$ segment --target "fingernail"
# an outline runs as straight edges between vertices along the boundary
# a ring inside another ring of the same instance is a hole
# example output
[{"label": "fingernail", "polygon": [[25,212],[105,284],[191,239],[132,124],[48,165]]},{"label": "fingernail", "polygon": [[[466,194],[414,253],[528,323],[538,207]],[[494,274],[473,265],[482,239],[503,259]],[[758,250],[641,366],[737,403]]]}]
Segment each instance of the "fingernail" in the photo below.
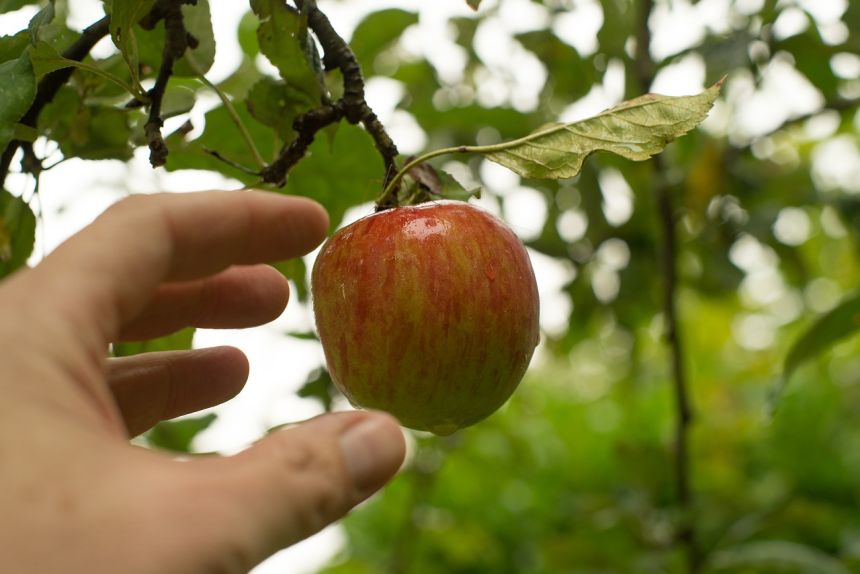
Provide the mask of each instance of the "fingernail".
[{"label": "fingernail", "polygon": [[362,493],[368,493],[381,487],[398,469],[403,459],[405,447],[402,433],[396,424],[381,416],[373,416],[367,420],[348,428],[340,438],[340,447],[349,473],[357,490]]}]

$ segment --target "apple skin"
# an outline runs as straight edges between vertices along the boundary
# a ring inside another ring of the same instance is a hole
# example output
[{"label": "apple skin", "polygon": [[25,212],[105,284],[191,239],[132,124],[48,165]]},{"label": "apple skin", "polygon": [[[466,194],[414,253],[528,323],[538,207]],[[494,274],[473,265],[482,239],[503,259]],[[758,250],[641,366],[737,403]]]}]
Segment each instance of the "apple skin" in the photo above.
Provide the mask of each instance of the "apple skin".
[{"label": "apple skin", "polygon": [[403,426],[445,435],[477,422],[494,412],[510,397],[524,375],[539,339],[539,296],[529,257],[518,237],[496,217],[467,203],[445,201],[395,208],[370,215],[336,232],[323,246],[312,271],[313,304],[317,328],[332,378],[341,392],[356,406],[387,411],[397,417]]}]

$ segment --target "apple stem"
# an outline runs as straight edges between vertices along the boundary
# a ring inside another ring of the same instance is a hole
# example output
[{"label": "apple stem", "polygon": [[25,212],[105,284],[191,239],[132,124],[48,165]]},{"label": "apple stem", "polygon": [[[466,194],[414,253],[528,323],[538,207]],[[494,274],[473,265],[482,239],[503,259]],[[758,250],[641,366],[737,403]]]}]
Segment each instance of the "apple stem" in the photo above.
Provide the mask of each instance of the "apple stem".
[{"label": "apple stem", "polygon": [[458,146],[453,147],[437,149],[422,155],[408,162],[389,180],[382,193],[376,201],[376,212],[396,207],[400,204],[397,195],[403,177],[411,170],[417,166],[437,157],[457,153],[468,153],[476,148],[469,146]]}]

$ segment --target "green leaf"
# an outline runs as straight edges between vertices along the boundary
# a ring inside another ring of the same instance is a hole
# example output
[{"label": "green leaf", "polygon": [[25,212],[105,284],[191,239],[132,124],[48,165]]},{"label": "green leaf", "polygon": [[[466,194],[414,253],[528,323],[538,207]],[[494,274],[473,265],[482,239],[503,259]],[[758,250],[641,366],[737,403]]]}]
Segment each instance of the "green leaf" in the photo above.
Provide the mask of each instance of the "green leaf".
[{"label": "green leaf", "polygon": [[162,104],[161,115],[163,119],[178,116],[190,112],[196,103],[196,95],[194,91],[188,87],[179,85],[172,83],[167,86]]},{"label": "green leaf", "polygon": [[0,36],[0,63],[19,58],[29,44],[29,36],[26,31],[22,31],[14,35]]},{"label": "green leaf", "polygon": [[813,547],[787,541],[757,541],[736,546],[716,552],[712,558],[710,571],[715,572],[729,571],[742,572],[795,572],[799,574],[813,573],[820,574],[850,574],[849,570],[833,557]]},{"label": "green leaf", "polygon": [[4,190],[0,190],[0,280],[24,265],[31,254],[35,243],[36,218],[29,206],[23,199],[13,196]]},{"label": "green leaf", "polygon": [[37,129],[33,127],[19,123],[14,124],[14,139],[27,142],[32,143],[39,137],[39,133]]},{"label": "green leaf", "polygon": [[158,424],[145,434],[146,441],[150,446],[166,450],[183,453],[191,453],[191,445],[195,437],[201,432],[206,429],[217,419],[217,415],[211,413],[200,417],[192,418],[184,418],[179,420],[162,422]]},{"label": "green leaf", "polygon": [[257,33],[261,51],[278,69],[283,79],[293,88],[305,96],[309,108],[319,105],[324,93],[324,84],[321,80],[314,58],[308,46],[313,46],[313,40],[308,36],[307,15],[290,7],[281,0],[252,0],[251,5],[253,11],[261,20]]},{"label": "green leaf", "polygon": [[586,157],[597,151],[609,151],[630,160],[639,161],[645,160],[660,152],[674,139],[688,132],[704,120],[719,94],[721,82],[696,96],[672,97],[650,94],[625,102],[590,119],[566,124],[553,124],[520,139],[492,146],[467,148],[472,152],[483,153],[487,158],[508,168],[524,177],[543,179],[557,179],[574,177],[578,174]]},{"label": "green leaf", "polygon": [[308,332],[291,332],[287,333],[287,336],[297,339],[301,340],[310,341],[319,341],[319,338],[315,332],[312,331]]},{"label": "green leaf", "polygon": [[[196,5],[182,5],[183,19],[187,31],[198,41],[198,45],[193,51],[195,62],[204,73],[208,71],[214,63],[216,51],[216,47],[209,0],[197,0]],[[177,62],[175,72],[176,76],[197,76],[196,72],[187,62],[185,57]]]},{"label": "green leaf", "polygon": [[29,49],[30,56],[35,74],[39,78],[51,72],[68,67],[72,67],[92,73],[116,85],[132,96],[141,95],[136,89],[121,78],[96,65],[64,58],[54,47],[47,43],[41,41]]},{"label": "green leaf", "polygon": [[255,13],[249,11],[244,14],[239,22],[237,34],[240,46],[244,54],[250,58],[256,57],[260,52],[260,48],[257,31],[260,24],[260,20]]},{"label": "green leaf", "polygon": [[284,142],[289,142],[294,138],[293,123],[296,117],[307,109],[307,101],[304,95],[284,82],[265,76],[256,83],[248,94],[246,104],[251,115],[264,125],[274,128]]},{"label": "green leaf", "polygon": [[139,86],[139,56],[137,40],[135,34],[135,27],[138,21],[151,10],[156,0],[113,0],[110,25],[109,27],[112,40],[122,54],[128,66],[134,84]]},{"label": "green leaf", "polygon": [[[305,196],[316,200],[326,207],[330,215],[331,225],[336,228],[346,210],[360,203],[372,201],[381,188],[384,171],[382,161],[375,149],[372,139],[363,129],[350,125],[343,125],[339,130],[333,144],[318,136],[310,149],[310,154],[291,170],[286,192]],[[338,169],[331,169],[336,164]]]},{"label": "green leaf", "polygon": [[318,400],[322,405],[326,412],[330,412],[332,408],[333,400],[337,392],[330,375],[326,369],[317,369],[309,375],[304,385],[297,391],[297,395],[302,398],[313,398]]},{"label": "green leaf", "polygon": [[55,8],[53,0],[44,6],[30,21],[28,25],[28,31],[31,43],[36,44],[40,38],[40,29],[53,21],[55,14]]},{"label": "green leaf", "polygon": [[72,112],[71,120],[68,126],[67,138],[58,140],[64,156],[91,160],[108,159],[128,160],[132,157],[133,151],[130,141],[132,132],[129,123],[129,114],[122,110],[109,107],[85,105]]},{"label": "green leaf", "polygon": [[[214,61],[216,48],[214,34],[211,21],[211,12],[208,0],[198,0],[195,5],[182,5],[183,22],[188,32],[198,40],[198,47],[193,50],[189,49],[184,56],[175,62],[173,77],[194,77],[198,75],[193,66],[188,62],[188,54],[193,54],[194,61],[204,75],[211,67]],[[162,64],[165,35],[165,30],[163,20],[150,30],[146,30],[138,26],[134,30],[137,41],[139,62],[142,67],[157,71]]]},{"label": "green leaf", "polygon": [[0,0],[0,14],[17,10],[25,6],[39,3],[35,0]]},{"label": "green leaf", "polygon": [[373,12],[358,24],[351,38],[350,46],[363,68],[368,69],[373,63],[377,55],[396,41],[407,27],[418,23],[418,15],[413,12],[393,8]]},{"label": "green leaf", "polygon": [[466,0],[466,2],[470,8],[471,8],[476,11],[477,11],[480,5],[481,0]]},{"label": "green leaf", "polygon": [[[214,158],[207,150],[216,150],[225,158],[248,167],[256,166],[256,161],[232,120],[229,113],[222,105],[205,114],[205,128],[201,137],[189,141],[180,133],[172,134],[166,138],[167,144],[171,151],[166,167],[170,171],[181,169],[200,169],[216,171],[230,177],[234,177],[247,184],[259,182],[259,177],[246,174]],[[267,158],[275,156],[275,139],[271,130],[254,119],[244,106],[236,106],[236,112],[263,156]]]},{"label": "green leaf", "polygon": [[186,350],[191,350],[195,328],[186,328],[174,333],[163,337],[137,342],[129,342],[117,343],[113,345],[113,355],[116,357],[122,357],[151,352]]},{"label": "green leaf", "polygon": [[792,345],[785,359],[781,377],[772,395],[772,401],[776,401],[790,378],[799,367],[828,349],[836,343],[860,329],[860,291],[842,301],[838,306],[819,317]]},{"label": "green leaf", "polygon": [[13,138],[15,131],[15,125],[27,111],[35,98],[37,88],[33,67],[28,54],[24,53],[16,59],[0,64],[0,76],[3,80],[0,84],[0,149],[4,149]]}]

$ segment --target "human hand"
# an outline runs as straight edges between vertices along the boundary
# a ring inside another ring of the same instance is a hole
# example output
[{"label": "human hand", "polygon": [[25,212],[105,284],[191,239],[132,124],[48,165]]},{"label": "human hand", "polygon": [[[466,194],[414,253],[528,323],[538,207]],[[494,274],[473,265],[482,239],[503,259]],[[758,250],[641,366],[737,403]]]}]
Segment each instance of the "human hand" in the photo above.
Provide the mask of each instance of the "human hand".
[{"label": "human hand", "polygon": [[59,248],[34,269],[19,272],[0,285],[0,535],[3,569],[12,572],[160,573],[245,572],[277,550],[305,538],[341,516],[388,481],[404,459],[404,441],[396,421],[385,414],[356,412],[323,416],[287,430],[273,433],[234,457],[205,457],[181,462],[165,454],[128,445],[128,439],[162,420],[221,403],[241,390],[249,369],[243,353],[228,347],[106,360],[106,351],[110,342],[154,337],[188,326],[238,328],[264,323],[277,317],[288,302],[287,281],[276,271],[258,263],[305,255],[323,239],[329,222],[323,209],[309,200],[251,191],[156,195],[125,199]]}]

